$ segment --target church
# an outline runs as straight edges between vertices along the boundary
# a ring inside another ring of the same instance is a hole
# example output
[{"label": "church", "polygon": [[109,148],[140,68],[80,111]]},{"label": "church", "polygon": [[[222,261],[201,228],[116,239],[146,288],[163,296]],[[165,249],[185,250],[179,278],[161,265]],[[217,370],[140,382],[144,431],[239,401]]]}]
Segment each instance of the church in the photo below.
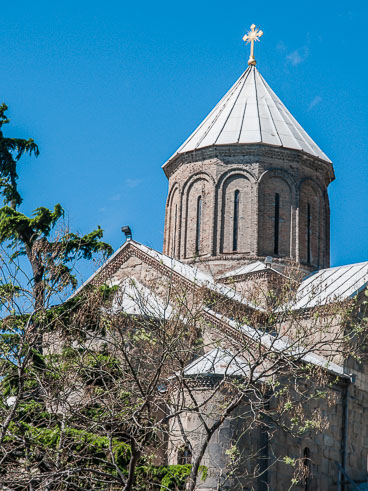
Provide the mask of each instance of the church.
[{"label": "church", "polygon": [[[183,376],[201,386],[202,394],[211,389],[215,377],[248,377],[253,368],[248,357],[237,350],[240,318],[244,321],[241,331],[255,351],[261,346],[266,349],[289,350],[287,331],[288,320],[283,319],[276,334],[259,330],[270,303],[268,293],[281,298],[282,285],[292,277],[295,299],[288,311],[294,313],[305,332],[312,329],[317,310],[323,327],[335,307],[351,301],[363,306],[368,277],[368,262],[330,268],[330,214],[328,186],[334,179],[334,165],[291,114],[256,68],[254,46],[263,33],[253,25],[244,39],[251,47],[248,67],[208,115],[162,167],[168,181],[163,252],[156,251],[132,239],[129,227],[123,227],[128,240],[84,283],[118,285],[122,292],[119,308],[131,316],[142,314],[142,296],[158,317],[175,309],[175,302],[168,299],[168,284],[183,285],[196,296],[205,295],[208,300],[201,313],[206,325],[203,344],[196,357],[183,368]],[[316,400],[325,423],[316,434],[289,435],[274,425],[271,435],[261,428],[243,438],[239,410],[222,426],[215,430],[203,452],[201,464],[207,467],[206,477],[197,481],[196,489],[209,490],[225,489],[286,490],[294,483],[293,489],[308,490],[367,489],[368,463],[368,368],[342,352],[334,336],[335,318],[324,331],[330,340],[302,353],[297,361],[324,370],[330,378],[331,398]],[[203,438],[197,418],[188,412],[179,423],[173,420],[165,458],[169,464],[193,463]],[[235,444],[238,448],[241,472],[225,472]],[[256,465],[248,462],[246,454],[256,446],[260,451]],[[299,458],[305,476],[294,481],[295,463]],[[313,399],[309,399],[307,412],[314,413]],[[192,431],[181,438],[181,426]],[[255,476],[250,485],[244,474]]]}]

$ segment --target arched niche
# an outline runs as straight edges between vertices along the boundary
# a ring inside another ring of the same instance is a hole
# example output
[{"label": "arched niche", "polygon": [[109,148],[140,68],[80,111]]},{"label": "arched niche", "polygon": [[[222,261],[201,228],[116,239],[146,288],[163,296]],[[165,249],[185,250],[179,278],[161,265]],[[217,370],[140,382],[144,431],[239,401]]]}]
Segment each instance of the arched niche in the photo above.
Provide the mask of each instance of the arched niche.
[{"label": "arched niche", "polygon": [[173,257],[178,257],[179,252],[178,248],[179,244],[180,225],[180,198],[179,189],[176,185],[172,190],[169,196],[167,209],[166,211],[167,217],[166,240],[166,253]]},{"label": "arched niche", "polygon": [[302,263],[316,267],[324,266],[324,251],[326,246],[325,242],[325,209],[323,195],[318,185],[312,179],[306,179],[300,184],[299,193],[299,204],[298,208],[299,218],[299,256]]},{"label": "arched niche", "polygon": [[182,219],[185,232],[184,243],[184,257],[189,258],[206,255],[211,252],[213,225],[213,205],[214,193],[213,184],[204,175],[197,175],[187,185],[183,193],[183,205],[184,211]]},{"label": "arched niche", "polygon": [[251,233],[251,184],[247,176],[238,172],[229,176],[224,180],[219,192],[221,199],[221,206],[219,207],[220,237],[220,249],[221,253],[242,253],[249,252],[250,247]]},{"label": "arched niche", "polygon": [[258,245],[259,255],[263,256],[284,257],[292,257],[292,252],[291,247],[292,243],[291,239],[292,225],[292,205],[295,193],[293,183],[289,177],[282,171],[271,171],[265,173],[260,181],[258,190],[259,204],[259,222]]}]

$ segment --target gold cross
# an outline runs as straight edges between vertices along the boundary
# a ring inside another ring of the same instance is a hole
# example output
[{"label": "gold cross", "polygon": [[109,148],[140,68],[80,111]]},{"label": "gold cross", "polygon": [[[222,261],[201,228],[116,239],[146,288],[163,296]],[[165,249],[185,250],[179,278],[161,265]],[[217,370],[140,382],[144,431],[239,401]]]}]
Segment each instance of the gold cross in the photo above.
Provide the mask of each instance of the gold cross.
[{"label": "gold cross", "polygon": [[263,35],[263,31],[258,29],[256,29],[256,25],[252,24],[250,28],[251,29],[243,38],[243,40],[247,43],[245,44],[251,43],[250,54],[249,60],[248,61],[248,65],[250,66],[254,66],[256,65],[256,61],[254,57],[254,43],[255,41],[259,41],[259,38]]}]

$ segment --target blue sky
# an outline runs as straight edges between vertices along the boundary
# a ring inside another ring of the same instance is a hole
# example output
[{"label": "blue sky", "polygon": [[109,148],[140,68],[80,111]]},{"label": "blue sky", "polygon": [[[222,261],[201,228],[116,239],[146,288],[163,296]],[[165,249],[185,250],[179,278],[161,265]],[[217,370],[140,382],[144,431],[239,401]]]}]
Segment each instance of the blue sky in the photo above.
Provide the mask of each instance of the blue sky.
[{"label": "blue sky", "polygon": [[129,223],[136,239],[158,250],[162,249],[164,214],[167,185],[161,166],[202,120],[247,66],[249,49],[241,39],[253,22],[261,26],[265,34],[256,47],[257,67],[279,97],[317,143],[335,163],[336,181],[330,185],[331,215],[331,263],[335,265],[368,260],[368,181],[366,172],[368,159],[368,84],[366,24],[368,9],[367,0],[335,1],[229,2],[217,1],[155,2],[81,1],[41,2],[3,2],[0,36],[0,99],[9,105],[12,122],[7,129],[9,135],[35,138],[41,149],[40,158],[23,161],[20,185],[25,198],[23,209],[28,212],[40,205],[52,206],[58,201],[64,206],[71,226],[83,234],[98,224],[105,228],[105,238],[116,248],[124,241],[120,227]]}]

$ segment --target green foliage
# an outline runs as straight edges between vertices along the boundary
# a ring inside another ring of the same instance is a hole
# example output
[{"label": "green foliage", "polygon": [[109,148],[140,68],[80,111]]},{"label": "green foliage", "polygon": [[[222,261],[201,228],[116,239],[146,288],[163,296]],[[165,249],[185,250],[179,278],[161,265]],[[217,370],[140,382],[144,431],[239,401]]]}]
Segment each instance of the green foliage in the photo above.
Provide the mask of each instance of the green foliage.
[{"label": "green foliage", "polygon": [[[0,321],[0,422],[5,436],[1,435],[0,456],[1,464],[0,475],[6,482],[11,475],[13,489],[24,489],[23,480],[28,478],[35,490],[40,482],[52,475],[58,481],[50,486],[63,489],[83,489],[91,483],[91,489],[116,489],[128,474],[128,466],[138,458],[134,474],[134,489],[183,490],[192,466],[153,466],[148,454],[162,444],[154,424],[146,434],[143,427],[153,421],[155,414],[131,382],[125,386],[121,382],[127,373],[115,353],[107,352],[104,341],[99,344],[99,351],[90,350],[83,341],[88,340],[92,332],[102,340],[111,327],[115,328],[114,321],[108,321],[106,313],[117,287],[97,287],[90,285],[62,305],[48,308],[49,302],[68,285],[76,288],[76,280],[73,274],[74,263],[79,260],[89,260],[97,253],[107,256],[113,252],[111,246],[102,241],[103,232],[100,227],[82,236],[71,232],[63,223],[64,211],[60,203],[50,208],[39,206],[29,216],[19,209],[22,199],[18,191],[18,162],[24,153],[39,155],[38,146],[31,140],[5,138],[1,128],[10,121],[6,116],[7,107],[4,103],[0,108],[0,192],[4,205],[0,210],[0,245],[10,249],[4,278],[9,277],[0,288],[0,302],[6,314]],[[135,330],[130,339],[146,345],[157,343],[148,329]],[[62,337],[59,349],[47,351],[48,342],[57,344]],[[130,427],[133,416],[138,421],[132,432]],[[8,396],[16,396],[14,405],[7,400]],[[18,276],[22,269],[25,273],[25,281]],[[130,445],[136,439],[134,456]],[[143,408],[140,415],[135,414],[137,408]],[[202,477],[208,471],[201,466]]]},{"label": "green foliage", "polygon": [[204,481],[207,479],[208,474],[208,470],[207,466],[203,465],[199,466],[199,471],[201,480]]},{"label": "green foliage", "polygon": [[117,285],[109,286],[105,284],[98,287],[98,288],[102,295],[102,299],[105,301],[111,300],[116,292],[119,290],[119,285]]},{"label": "green foliage", "polygon": [[39,252],[53,254],[57,251],[58,259],[65,263],[77,259],[90,259],[94,253],[102,252],[108,255],[112,254],[112,249],[110,245],[100,241],[103,235],[102,229],[98,226],[97,229],[84,236],[78,236],[73,233],[68,233],[64,235],[60,241],[54,244],[45,242],[60,218],[64,217],[64,211],[60,204],[56,204],[53,210],[43,207],[36,208],[31,218],[7,205],[0,209],[0,242],[9,241],[12,248],[19,247],[15,255],[25,254],[32,245],[41,240]]},{"label": "green foliage", "polygon": [[291,465],[289,466],[295,467],[296,463],[296,459],[294,458],[288,457],[290,456],[286,456],[283,458],[283,462],[287,465]]},{"label": "green foliage", "polygon": [[66,234],[63,238],[63,256],[65,261],[69,261],[82,258],[85,259],[91,259],[93,254],[101,252],[109,256],[113,251],[110,245],[100,241],[103,235],[103,231],[98,225],[97,229],[82,237],[72,233]]},{"label": "green foliage", "polygon": [[[63,435],[63,443],[67,451],[64,456],[68,461],[72,462],[77,459],[83,459],[86,463],[98,465],[105,460],[105,465],[109,466],[109,455],[110,441],[108,437],[103,436],[79,429],[67,427],[61,430],[60,426],[56,424],[51,428],[32,425],[28,423],[23,422],[18,425],[13,425],[13,430],[16,435],[22,435],[28,440],[30,451],[34,450],[38,453],[41,451],[48,451],[52,454],[57,450],[60,442],[61,435]],[[129,462],[131,450],[129,445],[113,437],[111,444],[112,452],[117,463],[121,469],[125,468]]]},{"label": "green foliage", "polygon": [[18,178],[17,169],[17,164],[24,153],[37,156],[39,155],[39,150],[37,145],[33,139],[8,138],[3,135],[2,126],[10,122],[6,115],[6,112],[8,108],[6,104],[2,103],[0,106],[0,192],[4,198],[4,204],[10,204],[14,209],[21,204],[22,199],[18,191],[16,182]]},{"label": "green foliage", "polygon": [[19,334],[11,332],[4,332],[0,334],[0,341],[2,358],[6,357],[10,354],[14,353],[17,349],[19,345]]},{"label": "green foliage", "polygon": [[[191,472],[191,465],[180,465],[158,466],[147,465],[145,466],[138,466],[136,470],[136,485],[135,489],[142,490],[156,490],[160,489],[160,491],[173,490],[180,491],[185,489],[185,483]],[[207,470],[206,466],[201,466],[200,470],[202,474],[202,480]]]},{"label": "green foliage", "polygon": [[[50,457],[60,450],[60,440],[63,439],[63,446],[66,450],[63,454],[63,458],[72,463],[76,461],[83,461],[85,465],[95,467],[115,475],[116,471],[112,465],[111,457],[109,453],[110,445],[109,437],[66,426],[62,431],[58,423],[50,427],[42,427],[23,422],[21,423],[12,423],[8,435],[4,441],[5,445],[12,441],[16,441],[21,436],[28,442],[27,457],[30,461],[46,454]],[[185,489],[185,483],[191,472],[191,465],[179,465],[157,466],[145,463],[146,458],[142,457],[136,469],[134,490],[173,490],[180,491]],[[130,445],[116,438],[112,438],[111,445],[112,452],[116,463],[123,474],[127,476],[127,468],[131,454]],[[207,466],[200,466],[200,475],[202,480],[207,479]],[[37,403],[34,408],[29,405],[29,409],[36,409]]]},{"label": "green foliage", "polygon": [[175,466],[171,466],[166,468],[166,473],[163,477],[161,481],[161,491],[168,489],[173,489],[183,487],[185,483],[186,478],[190,475],[191,465],[183,465],[181,466],[177,465]]},{"label": "green foliage", "polygon": [[225,451],[225,453],[228,457],[230,461],[234,463],[239,457],[239,451],[236,445],[235,444],[233,445]]},{"label": "green foliage", "polygon": [[4,283],[0,285],[0,302],[3,303],[9,302],[20,295],[20,287],[11,283]]},{"label": "green foliage", "polygon": [[13,247],[21,243],[29,247],[39,238],[48,236],[60,217],[63,216],[63,211],[60,205],[56,205],[54,211],[44,208],[37,208],[33,214],[33,218],[30,218],[9,206],[5,206],[0,209],[0,242],[10,241]]},{"label": "green foliage", "polygon": [[[28,140],[4,137],[2,130],[3,125],[10,122],[6,116],[7,106],[3,103],[0,107],[0,193],[4,198],[4,205],[0,210],[0,243],[5,244],[14,251],[11,257],[11,261],[21,255],[26,255],[32,268],[33,274],[32,282],[35,305],[38,310],[43,307],[46,292],[57,292],[69,285],[75,288],[77,283],[69,263],[82,259],[90,260],[94,254],[101,253],[106,256],[112,254],[112,249],[110,245],[102,241],[103,232],[100,227],[83,236],[79,236],[69,231],[61,232],[55,240],[51,240],[51,233],[64,215],[64,211],[61,205],[57,203],[52,210],[42,206],[35,209],[32,215],[28,216],[17,210],[22,200],[17,188],[17,182],[18,178],[17,167],[19,160],[24,153],[39,155],[39,149],[32,139]],[[0,301],[2,296],[0,291]]]}]

